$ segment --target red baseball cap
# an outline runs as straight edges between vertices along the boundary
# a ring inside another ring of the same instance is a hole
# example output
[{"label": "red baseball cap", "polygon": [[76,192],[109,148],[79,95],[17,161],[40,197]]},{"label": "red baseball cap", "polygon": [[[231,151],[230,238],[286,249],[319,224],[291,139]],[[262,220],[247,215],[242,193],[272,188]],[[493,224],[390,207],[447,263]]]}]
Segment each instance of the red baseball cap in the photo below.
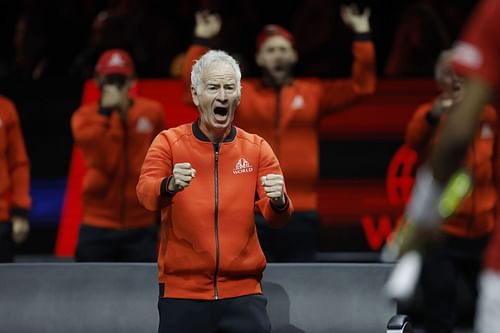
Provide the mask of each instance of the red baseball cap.
[{"label": "red baseball cap", "polygon": [[95,70],[98,75],[103,76],[114,74],[121,74],[130,77],[134,75],[135,71],[134,64],[131,57],[129,53],[121,49],[111,49],[104,52],[100,57],[96,65]]},{"label": "red baseball cap", "polygon": [[292,34],[286,29],[278,25],[271,24],[269,25],[264,26],[257,38],[256,43],[256,47],[257,51],[259,51],[264,42],[269,38],[275,36],[279,36],[283,37],[289,41],[295,49],[295,40]]}]

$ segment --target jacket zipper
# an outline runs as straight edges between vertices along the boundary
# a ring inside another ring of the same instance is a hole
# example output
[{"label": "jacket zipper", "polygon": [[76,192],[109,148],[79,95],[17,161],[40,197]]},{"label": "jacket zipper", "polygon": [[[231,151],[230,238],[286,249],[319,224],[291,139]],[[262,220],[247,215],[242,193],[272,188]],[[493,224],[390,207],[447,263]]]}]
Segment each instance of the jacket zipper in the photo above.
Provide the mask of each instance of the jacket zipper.
[{"label": "jacket zipper", "polygon": [[279,160],[280,152],[280,128],[281,106],[281,96],[282,88],[281,86],[277,88],[276,89],[276,109],[274,123],[275,146],[274,149],[275,153]]},{"label": "jacket zipper", "polygon": [[220,145],[218,142],[217,144],[213,144],[215,154],[214,171],[215,198],[214,220],[215,240],[216,261],[215,264],[214,279],[213,283],[214,287],[214,298],[215,300],[219,299],[218,289],[217,284],[217,279],[219,268],[220,253],[219,244],[218,221],[218,164]]}]

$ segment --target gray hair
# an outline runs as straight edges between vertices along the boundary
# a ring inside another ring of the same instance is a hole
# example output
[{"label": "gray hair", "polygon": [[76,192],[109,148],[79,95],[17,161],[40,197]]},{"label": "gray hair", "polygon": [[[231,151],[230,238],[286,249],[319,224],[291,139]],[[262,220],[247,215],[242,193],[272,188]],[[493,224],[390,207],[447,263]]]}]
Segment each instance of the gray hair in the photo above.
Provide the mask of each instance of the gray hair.
[{"label": "gray hair", "polygon": [[238,97],[241,95],[241,71],[239,65],[235,59],[231,56],[225,52],[220,50],[210,50],[194,63],[191,73],[191,86],[195,89],[196,93],[199,93],[201,86],[201,78],[202,72],[212,64],[216,62],[221,62],[225,63],[229,65],[233,68],[235,74],[236,84],[236,90]]}]

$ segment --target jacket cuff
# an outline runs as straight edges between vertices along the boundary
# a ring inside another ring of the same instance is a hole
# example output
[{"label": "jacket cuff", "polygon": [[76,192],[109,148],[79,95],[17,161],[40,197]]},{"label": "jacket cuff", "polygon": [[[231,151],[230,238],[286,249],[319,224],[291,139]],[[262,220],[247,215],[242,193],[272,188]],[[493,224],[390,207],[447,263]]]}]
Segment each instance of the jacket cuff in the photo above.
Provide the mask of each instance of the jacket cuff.
[{"label": "jacket cuff", "polygon": [[12,207],[14,208],[11,208],[10,213],[11,216],[17,216],[25,218],[28,218],[29,210],[25,208],[16,207]]},{"label": "jacket cuff", "polygon": [[283,213],[287,211],[289,207],[289,201],[287,195],[285,195],[285,204],[281,207],[277,207],[274,205],[272,200],[270,200],[270,205],[274,212],[275,211],[277,213]]},{"label": "jacket cuff", "polygon": [[210,45],[210,39],[197,37],[194,37],[193,40],[193,44],[201,45],[202,46],[209,47]]},{"label": "jacket cuff", "polygon": [[173,191],[169,191],[168,189],[168,185],[172,177],[173,176],[169,176],[169,177],[164,178],[160,184],[160,196],[165,197],[170,197],[172,196],[177,192]]},{"label": "jacket cuff", "polygon": [[368,32],[364,33],[356,33],[354,36],[354,40],[357,41],[371,41],[371,34]]}]

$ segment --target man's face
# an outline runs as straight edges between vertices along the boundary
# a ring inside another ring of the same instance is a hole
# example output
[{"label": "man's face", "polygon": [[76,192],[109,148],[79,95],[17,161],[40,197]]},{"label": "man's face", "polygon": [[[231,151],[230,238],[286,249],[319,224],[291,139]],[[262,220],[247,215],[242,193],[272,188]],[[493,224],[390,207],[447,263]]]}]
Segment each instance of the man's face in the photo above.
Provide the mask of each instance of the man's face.
[{"label": "man's face", "polygon": [[212,133],[219,133],[226,130],[231,127],[234,118],[234,114],[239,102],[239,98],[237,89],[235,73],[232,67],[228,64],[219,61],[213,63],[202,72],[201,79],[201,86],[197,93],[193,88],[192,95],[194,103],[198,108],[201,114],[201,126]]},{"label": "man's face", "polygon": [[438,72],[437,79],[439,85],[444,94],[453,99],[455,102],[460,100],[462,95],[462,86],[463,78],[457,75],[453,69],[451,63],[451,58],[444,60],[440,66],[440,71]]},{"label": "man's face", "polygon": [[256,63],[270,74],[271,78],[277,83],[282,83],[291,76],[291,70],[297,61],[297,54],[289,40],[281,36],[277,35],[268,38],[261,46],[256,55]]}]

